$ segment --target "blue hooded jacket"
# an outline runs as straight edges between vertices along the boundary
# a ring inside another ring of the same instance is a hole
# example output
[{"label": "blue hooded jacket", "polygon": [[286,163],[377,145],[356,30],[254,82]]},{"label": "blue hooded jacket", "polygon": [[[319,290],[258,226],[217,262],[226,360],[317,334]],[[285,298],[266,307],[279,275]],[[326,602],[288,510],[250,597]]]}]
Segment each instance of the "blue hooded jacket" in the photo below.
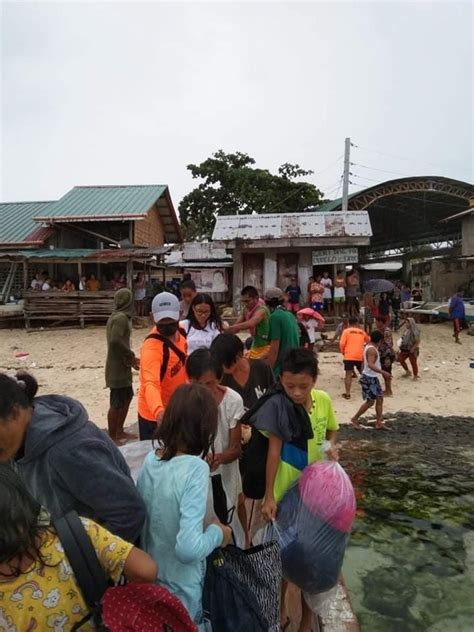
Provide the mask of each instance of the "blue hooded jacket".
[{"label": "blue hooded jacket", "polygon": [[34,398],[33,415],[26,434],[23,454],[16,462],[16,467],[34,497],[45,506],[55,520],[74,508],[79,515],[93,519],[113,533],[130,542],[135,542],[140,535],[145,519],[145,506],[132,481],[129,468],[123,456],[107,434],[98,428],[89,420],[87,412],[78,401],[64,396],[49,395]]}]

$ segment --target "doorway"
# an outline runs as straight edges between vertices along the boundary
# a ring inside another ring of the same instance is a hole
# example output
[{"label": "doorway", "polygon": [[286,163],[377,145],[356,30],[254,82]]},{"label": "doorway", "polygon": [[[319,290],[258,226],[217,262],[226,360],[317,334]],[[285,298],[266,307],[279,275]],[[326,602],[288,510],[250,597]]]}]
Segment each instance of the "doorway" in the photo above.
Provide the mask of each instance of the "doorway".
[{"label": "doorway", "polygon": [[292,277],[298,279],[298,269],[299,253],[279,253],[277,256],[277,286],[284,291],[289,285]]}]

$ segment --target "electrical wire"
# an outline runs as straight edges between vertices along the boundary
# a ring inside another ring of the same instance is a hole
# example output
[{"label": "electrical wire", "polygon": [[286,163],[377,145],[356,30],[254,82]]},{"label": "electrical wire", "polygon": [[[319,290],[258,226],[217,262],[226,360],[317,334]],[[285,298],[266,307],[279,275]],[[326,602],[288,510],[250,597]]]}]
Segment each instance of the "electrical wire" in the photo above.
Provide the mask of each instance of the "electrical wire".
[{"label": "electrical wire", "polygon": [[380,183],[380,179],[377,179],[371,178],[357,174],[353,173],[351,173],[352,176],[357,178],[366,180],[371,182]]},{"label": "electrical wire", "polygon": [[443,164],[437,163],[433,163],[407,157],[399,156],[390,153],[372,149],[355,144],[356,143],[351,143],[351,146],[358,149],[369,152],[388,157],[399,160],[411,162],[416,164],[433,166],[440,168],[446,168],[457,169],[466,172],[472,173],[472,169],[468,169],[463,167],[452,165]]},{"label": "electrical wire", "polygon": [[321,187],[326,191],[331,191],[338,188],[340,181],[343,176],[341,175],[337,180],[332,183],[332,184],[325,187]]},{"label": "electrical wire", "polygon": [[330,188],[328,186],[327,191],[325,188],[324,191],[325,195],[328,195],[332,193],[337,190],[338,192],[342,184],[343,176],[344,175],[341,175],[337,182]]},{"label": "electrical wire", "polygon": [[358,163],[350,162],[351,167],[352,166],[357,166],[361,168],[367,169],[379,172],[402,176],[403,177],[414,177],[404,173],[387,170],[376,168]]},{"label": "electrical wire", "polygon": [[315,173],[316,176],[320,176],[323,172],[324,173],[337,163],[343,158],[343,154],[341,154],[338,158],[328,165],[328,166],[321,170],[316,170]]}]

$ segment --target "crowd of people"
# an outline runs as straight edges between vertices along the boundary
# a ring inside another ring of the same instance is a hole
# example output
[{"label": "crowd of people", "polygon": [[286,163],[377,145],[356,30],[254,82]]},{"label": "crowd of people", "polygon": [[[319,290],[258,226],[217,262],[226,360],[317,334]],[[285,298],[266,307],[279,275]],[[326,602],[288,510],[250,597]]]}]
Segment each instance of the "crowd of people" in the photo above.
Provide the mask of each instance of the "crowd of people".
[{"label": "crowd of people", "polygon": [[[34,291],[43,291],[48,292],[53,291],[70,292],[79,290],[80,291],[99,291],[101,288],[101,284],[94,274],[80,277],[77,285],[69,278],[67,278],[63,281],[59,280],[55,280],[45,271],[41,273],[37,273],[31,282],[30,289]],[[117,287],[112,287],[109,289],[120,289]],[[125,280],[124,283],[121,287],[125,287]]]},{"label": "crowd of people", "polygon": [[[137,294],[122,286],[115,294],[115,309],[107,324],[106,384],[110,391],[107,433],[97,428],[81,404],[63,394],[38,396],[38,384],[31,374],[0,375],[0,461],[0,508],[3,518],[0,530],[0,580],[3,596],[0,606],[0,622],[5,621],[11,631],[42,629],[69,630],[87,615],[87,606],[57,536],[56,520],[75,509],[109,578],[116,583],[122,574],[131,582],[158,584],[180,599],[197,628],[204,631],[202,596],[207,557],[218,547],[225,547],[234,539],[229,516],[234,510],[244,535],[242,546],[250,548],[257,525],[274,521],[280,502],[310,463],[324,458],[337,459],[337,421],[330,395],[316,388],[318,365],[314,334],[325,325],[321,312],[340,303],[345,309],[333,341],[339,341],[345,375],[344,399],[350,399],[353,379],[359,372],[363,404],[350,420],[357,429],[368,429],[359,419],[375,406],[375,429],[384,429],[383,398],[392,394],[392,366],[397,357],[407,376],[419,377],[420,330],[413,318],[403,319],[401,340],[395,345],[392,334],[400,325],[402,293],[379,297],[372,324],[359,317],[358,292],[347,291],[359,285],[338,274],[334,284],[327,274],[309,283],[311,305],[302,307],[300,289],[294,281],[286,289],[268,288],[262,298],[253,286],[242,288],[242,313],[232,326],[222,320],[210,295],[199,293],[189,278],[180,287],[181,301],[171,292],[160,292],[151,300],[152,329],[143,342],[138,357],[131,348],[131,321]],[[123,429],[133,396],[132,369],[139,371],[138,414],[139,440],[154,440],[135,487],[127,464],[117,445],[136,437]],[[209,492],[219,480],[224,492],[226,512],[209,511]],[[310,632],[313,613],[302,596],[301,632]],[[281,617],[283,627],[287,624],[284,584]],[[251,334],[245,344],[238,333],[245,331]],[[249,516],[247,498],[254,498]],[[370,307],[369,296],[364,296],[364,306]]]}]

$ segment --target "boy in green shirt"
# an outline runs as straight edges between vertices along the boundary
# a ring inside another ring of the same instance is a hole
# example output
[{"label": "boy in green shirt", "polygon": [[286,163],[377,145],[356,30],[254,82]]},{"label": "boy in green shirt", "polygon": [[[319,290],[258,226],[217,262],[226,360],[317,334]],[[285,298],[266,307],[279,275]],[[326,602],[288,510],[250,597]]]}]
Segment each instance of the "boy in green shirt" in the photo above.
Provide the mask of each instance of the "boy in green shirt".
[{"label": "boy in green shirt", "polygon": [[[336,437],[339,426],[336,419],[331,399],[327,393],[314,388],[318,373],[318,361],[309,349],[288,349],[280,361],[280,383],[282,390],[282,395],[274,394],[273,399],[281,411],[289,399],[293,407],[288,409],[288,418],[283,414],[277,417],[269,408],[262,407],[257,414],[253,426],[268,437],[268,448],[265,475],[265,495],[262,507],[262,515],[265,521],[274,521],[277,513],[277,505],[286,493],[298,480],[303,470],[307,465],[324,457],[322,449],[324,440],[331,442],[331,448],[325,452],[328,458],[337,460]],[[302,596],[302,617],[299,629],[305,632],[311,630],[312,612]],[[285,595],[287,586],[284,582],[282,598],[282,624],[286,623]],[[283,396],[284,400],[275,401]],[[310,428],[303,427],[309,423]],[[267,406],[272,403],[269,399]]]},{"label": "boy in green shirt", "polygon": [[269,351],[267,355],[267,361],[273,370],[275,377],[279,376],[281,372],[281,361],[287,349],[299,347],[300,343],[299,338],[299,331],[295,316],[284,308],[284,292],[279,288],[274,287],[266,290],[264,296],[266,305],[270,311],[269,328],[268,340],[270,344]]}]

